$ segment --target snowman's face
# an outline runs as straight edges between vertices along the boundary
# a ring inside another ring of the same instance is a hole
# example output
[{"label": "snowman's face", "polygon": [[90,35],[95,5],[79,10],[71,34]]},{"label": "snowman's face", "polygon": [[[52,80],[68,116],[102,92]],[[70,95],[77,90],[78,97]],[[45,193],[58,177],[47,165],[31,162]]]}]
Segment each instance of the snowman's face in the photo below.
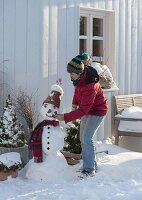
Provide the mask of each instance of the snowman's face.
[{"label": "snowman's face", "polygon": [[43,118],[47,120],[55,120],[55,117],[54,116],[59,113],[59,109],[54,105],[50,103],[43,103],[42,107],[41,108],[40,113]]}]

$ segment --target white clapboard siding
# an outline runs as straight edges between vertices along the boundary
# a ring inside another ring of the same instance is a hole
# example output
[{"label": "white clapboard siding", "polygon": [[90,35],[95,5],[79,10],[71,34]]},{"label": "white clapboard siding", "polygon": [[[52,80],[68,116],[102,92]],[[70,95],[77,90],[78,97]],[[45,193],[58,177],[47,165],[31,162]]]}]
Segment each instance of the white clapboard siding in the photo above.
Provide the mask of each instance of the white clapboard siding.
[{"label": "white clapboard siding", "polygon": [[58,2],[58,21],[59,19],[58,26],[58,60],[57,64],[58,68],[58,78],[61,78],[63,83],[64,95],[65,93],[62,103],[62,105],[66,105],[66,110],[69,110],[71,106],[71,103],[73,91],[73,87],[71,83],[69,75],[67,72],[67,63],[71,60],[73,56],[77,55],[78,51],[78,34],[79,26],[78,28],[79,20],[78,18],[79,14],[79,10],[78,6],[74,7],[74,4],[69,4],[64,0],[62,0]]},{"label": "white clapboard siding", "polygon": [[106,3],[106,1],[98,1],[98,7],[101,9],[105,9]]},{"label": "white clapboard siding", "polygon": [[27,49],[27,41],[28,29],[27,31],[28,25],[28,5],[26,1],[15,1],[15,23],[14,21],[15,29],[15,76],[14,89],[16,89],[15,93],[21,86],[25,91],[27,88]]},{"label": "white clapboard siding", "polygon": [[[1,25],[0,36],[1,40],[0,53],[1,58],[10,60],[6,64],[6,69],[7,83],[12,89],[16,89],[19,87],[24,87],[28,90],[32,91],[39,90],[40,99],[45,98],[50,89],[50,87],[58,78],[62,78],[63,82],[63,87],[65,90],[65,100],[63,100],[67,105],[70,99],[73,89],[69,90],[70,86],[68,75],[66,72],[66,65],[69,60],[78,53],[79,15],[79,6],[84,7],[113,10],[115,11],[116,33],[116,42],[115,40],[116,48],[116,68],[114,76],[119,87],[119,93],[133,93],[141,90],[139,83],[141,80],[141,70],[140,66],[141,60],[141,13],[141,1],[135,0],[108,0],[89,0],[59,0],[61,1],[53,0],[30,0],[16,1],[4,0],[6,1],[1,0]],[[43,84],[47,88],[44,90]]]},{"label": "white clapboard siding", "polygon": [[[113,5],[112,10],[115,10],[115,46],[117,46],[117,48],[115,48],[115,65],[118,66],[119,66],[119,58],[118,60],[119,55],[118,57],[119,51],[118,45],[119,43],[119,33],[120,29],[119,24],[119,0],[114,0],[116,1],[111,1],[113,2],[112,7]],[[116,72],[115,75],[115,80],[118,86],[119,75],[118,70],[119,70],[118,67],[116,67],[115,72]],[[120,87],[119,88],[120,90]]]},{"label": "white clapboard siding", "polygon": [[49,5],[48,1],[44,0],[42,1],[41,2],[39,17],[40,18],[39,31],[39,43],[40,41],[39,50],[39,60],[40,58],[39,65],[39,79],[38,86],[39,92],[38,90],[39,96],[39,103],[40,105],[47,96],[49,89],[50,85],[49,87],[48,77],[49,79],[49,67],[51,67],[51,65],[49,65]]},{"label": "white clapboard siding", "polygon": [[66,94],[68,90],[69,92],[68,86],[67,86],[69,81],[69,77],[66,72],[66,67],[68,60],[67,56],[67,52],[69,48],[67,44],[67,34],[65,30],[67,29],[67,22],[68,24],[67,17],[67,7],[66,0],[62,0],[58,2],[58,21],[59,19],[58,28],[58,57],[57,61],[58,69],[58,78],[61,78],[63,83],[62,85],[64,92],[64,96],[62,100],[62,106],[63,108],[65,104],[66,106],[68,101],[68,96]]},{"label": "white clapboard siding", "polygon": [[118,37],[119,45],[118,49],[119,48],[118,58],[119,62],[119,71],[121,71],[121,75],[119,72],[118,75],[118,80],[120,80],[121,78],[120,86],[123,90],[120,92],[124,92],[124,89],[126,88],[122,87],[125,85],[125,67],[124,69],[125,63],[125,42],[124,44],[125,38],[125,24],[123,23],[125,20],[125,11],[126,7],[125,5],[125,1],[121,0],[119,2],[119,29],[118,33],[119,35]]},{"label": "white clapboard siding", "polygon": [[57,23],[58,17],[57,19],[58,13],[57,0],[50,0],[49,3],[49,27],[50,29],[49,34],[49,38],[48,55],[49,64],[48,67],[49,71],[48,75],[51,75],[48,78],[51,85],[55,83],[57,78],[57,42],[58,26],[58,21]]},{"label": "white clapboard siding", "polygon": [[[40,1],[36,0],[30,0],[31,1],[28,1],[27,11],[28,9],[27,17],[28,15],[27,22],[27,29],[26,33],[27,41],[27,49],[26,54],[27,52],[26,58],[27,56],[26,71],[26,75],[27,79],[26,83],[27,87],[28,90],[33,91],[37,90],[39,86],[39,73],[41,68],[40,64],[41,65],[39,58],[40,50],[40,39],[39,35],[40,29],[40,22],[41,24],[40,17]],[[34,84],[32,82],[33,80]]]},{"label": "white clapboard siding", "polygon": [[137,55],[137,64],[138,72],[137,77],[138,75],[137,80],[137,91],[140,92],[141,92],[142,88],[141,87],[141,83],[140,85],[142,78],[141,79],[142,75],[142,1],[139,1],[138,10],[138,34],[139,32],[138,36],[138,40]]},{"label": "white clapboard siding", "polygon": [[126,82],[124,89],[126,93],[129,93],[131,89],[131,82],[129,76],[130,78],[131,72],[131,67],[130,69],[131,63],[131,5],[127,0],[125,6],[126,7],[125,16],[126,25],[124,26],[126,27],[125,30],[125,57],[128,59],[125,59],[125,64],[127,71],[127,73],[125,73],[125,84]]},{"label": "white clapboard siding", "polygon": [[4,65],[3,64],[5,63],[1,62],[4,60],[3,48],[3,44],[4,38],[3,39],[4,35],[3,32],[4,30],[3,25],[4,27],[4,22],[3,18],[4,12],[3,5],[4,7],[3,1],[0,1],[0,106],[1,104],[0,109],[0,113],[2,112],[3,104],[3,99],[2,97],[4,96],[4,92],[3,79],[4,75],[3,73],[3,69]]},{"label": "white clapboard siding", "polygon": [[136,79],[138,71],[137,64],[137,47],[138,43],[136,42],[138,42],[137,38],[138,36],[137,32],[138,28],[138,1],[132,1],[132,15],[131,13],[132,20],[131,18],[132,22],[132,24],[131,31],[132,29],[131,38],[132,42],[131,43],[131,57],[132,55],[131,64],[131,89],[135,94],[137,90],[137,77]]},{"label": "white clapboard siding", "polygon": [[[74,5],[71,4],[71,6],[68,2],[67,7],[67,25],[66,29],[67,28],[66,32],[67,42],[67,62],[69,62],[76,54],[75,49],[77,44],[75,44],[74,39],[75,38],[78,36],[78,33],[76,29],[75,30],[76,24],[78,21],[79,20],[75,20],[75,10]],[[73,86],[69,86],[72,84],[70,80],[69,74],[66,72],[66,68],[67,64],[63,67],[65,68],[64,71],[65,76],[66,90],[65,89],[67,97],[69,97],[69,102],[67,98],[66,104],[67,102],[67,108],[69,105],[69,103],[71,108],[71,103],[73,90]],[[70,88],[71,88],[71,90],[67,89]],[[75,33],[76,31],[77,33],[77,34]]]},{"label": "white clapboard siding", "polygon": [[[3,30],[4,32],[3,27],[4,23],[3,16],[4,18],[3,14],[4,16],[4,10],[3,5],[4,7],[3,1],[0,1],[0,64],[2,62],[3,58],[3,38],[4,40],[3,35],[4,37]],[[0,66],[0,71],[2,67],[2,63]]]},{"label": "white clapboard siding", "polygon": [[112,10],[112,7],[113,1],[105,1],[105,9],[110,10]]},{"label": "white clapboard siding", "polygon": [[[3,36],[4,40],[3,47],[4,60],[8,60],[5,64],[4,69],[5,67],[5,77],[4,84],[8,87],[5,87],[6,90],[8,88],[10,91],[14,88],[10,87],[13,85],[14,87],[15,75],[15,16],[15,3],[12,1],[5,0],[7,1],[3,1],[4,5],[4,12],[3,16],[4,24],[3,28],[4,28],[3,32]],[[8,90],[7,92],[9,92]]]},{"label": "white clapboard siding", "polygon": [[94,1],[93,1],[94,0],[90,1],[90,7],[98,9],[97,8],[99,7],[99,3],[98,0]]},{"label": "white clapboard siding", "polygon": [[[18,88],[25,89],[28,93],[37,91],[37,100],[40,105],[50,92],[50,88],[60,77],[62,80],[62,86],[64,91],[64,95],[62,99],[62,106],[65,111],[69,111],[71,107],[72,96],[74,88],[73,87],[69,75],[66,70],[67,63],[75,56],[78,54],[79,44],[79,17],[80,7],[100,9],[105,9],[111,11],[115,11],[115,56],[113,52],[111,60],[115,60],[116,66],[112,71],[119,89],[119,94],[138,93],[142,92],[142,69],[141,65],[142,61],[142,0],[0,0],[0,61],[8,59],[4,66],[5,73],[0,75],[0,83],[4,80],[5,84],[0,91],[1,99],[0,104],[3,108],[2,99],[9,92],[16,92]],[[109,44],[113,38],[108,37]],[[106,128],[108,120],[108,118],[104,123]]]}]

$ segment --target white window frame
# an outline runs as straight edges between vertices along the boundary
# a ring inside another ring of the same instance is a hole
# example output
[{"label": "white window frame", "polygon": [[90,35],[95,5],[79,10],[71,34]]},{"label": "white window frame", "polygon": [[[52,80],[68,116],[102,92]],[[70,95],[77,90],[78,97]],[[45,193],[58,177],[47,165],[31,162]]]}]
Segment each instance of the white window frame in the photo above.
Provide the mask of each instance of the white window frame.
[{"label": "white window frame", "polygon": [[[80,7],[80,16],[87,17],[87,37],[85,36],[81,36],[79,35],[78,39],[79,38],[78,42],[81,39],[88,39],[89,42],[87,42],[87,52],[92,53],[92,45],[93,39],[96,39],[103,40],[103,64],[105,64],[110,68],[111,72],[115,79],[115,12],[113,11],[103,10],[99,9],[89,8]],[[100,37],[92,36],[92,28],[93,18],[102,18],[103,20],[103,37]],[[80,23],[79,25],[80,28]],[[79,48],[78,51],[79,53]],[[80,20],[78,21],[80,22]],[[80,32],[78,33],[80,34]],[[89,23],[90,22],[92,23]]]}]

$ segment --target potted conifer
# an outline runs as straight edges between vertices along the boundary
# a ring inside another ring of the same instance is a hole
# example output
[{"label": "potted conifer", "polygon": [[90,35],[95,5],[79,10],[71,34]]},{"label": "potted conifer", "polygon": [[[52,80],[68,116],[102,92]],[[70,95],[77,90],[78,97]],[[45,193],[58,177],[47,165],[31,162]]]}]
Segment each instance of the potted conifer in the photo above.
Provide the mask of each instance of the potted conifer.
[{"label": "potted conifer", "polygon": [[28,147],[26,144],[25,134],[23,128],[22,124],[18,121],[17,117],[10,95],[8,95],[8,97],[6,100],[6,104],[3,111],[3,114],[0,120],[0,154],[3,154],[9,152],[17,152],[19,153],[21,157],[22,163],[24,166],[28,161]]},{"label": "potted conifer", "polygon": [[62,152],[64,155],[68,163],[68,164],[73,165],[79,163],[79,161],[81,158],[81,145],[79,137],[80,124],[80,120],[76,120],[76,121],[71,122],[66,129],[66,136],[64,140],[65,140],[65,145]]}]

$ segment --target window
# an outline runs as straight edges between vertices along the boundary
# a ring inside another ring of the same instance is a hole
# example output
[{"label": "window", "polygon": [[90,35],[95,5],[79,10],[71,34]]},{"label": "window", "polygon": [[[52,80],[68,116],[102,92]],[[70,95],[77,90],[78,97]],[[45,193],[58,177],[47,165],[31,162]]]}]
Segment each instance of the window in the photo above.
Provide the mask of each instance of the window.
[{"label": "window", "polygon": [[94,61],[99,62],[102,64],[106,64],[111,70],[113,74],[115,66],[115,17],[115,13],[112,11],[108,11],[95,9],[85,8],[81,8],[80,11],[80,15],[79,42],[79,53],[88,52],[90,53],[94,60]]}]

